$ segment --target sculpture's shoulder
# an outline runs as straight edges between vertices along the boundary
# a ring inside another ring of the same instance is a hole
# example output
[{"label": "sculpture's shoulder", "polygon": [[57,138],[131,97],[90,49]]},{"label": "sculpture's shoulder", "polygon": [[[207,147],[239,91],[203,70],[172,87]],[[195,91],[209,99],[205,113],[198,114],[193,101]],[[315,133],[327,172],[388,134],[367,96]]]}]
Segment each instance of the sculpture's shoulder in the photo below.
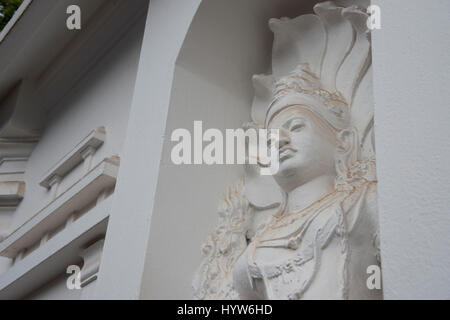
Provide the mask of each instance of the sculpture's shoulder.
[{"label": "sculpture's shoulder", "polygon": [[359,225],[367,223],[374,232],[378,232],[378,213],[377,190],[376,163],[373,157],[362,161],[357,161],[343,174],[338,177],[336,181],[336,188],[342,190],[348,194],[342,203],[342,208],[346,218],[347,229],[349,233],[354,232],[360,229]]},{"label": "sculpture's shoulder", "polygon": [[367,187],[367,191],[365,197],[365,205],[367,212],[368,216],[378,225],[378,199],[377,186],[377,182],[370,182]]},{"label": "sculpture's shoulder", "polygon": [[374,228],[378,226],[378,213],[377,190],[377,181],[372,182],[367,182],[357,187],[345,197],[342,203],[342,208],[345,213],[349,232],[353,231],[363,220],[371,224]]},{"label": "sculpture's shoulder", "polygon": [[364,252],[376,258],[375,262],[380,262],[380,250],[379,227],[378,211],[377,192],[377,181],[370,181],[359,186],[342,202],[343,211],[345,215],[349,243],[355,252]]}]

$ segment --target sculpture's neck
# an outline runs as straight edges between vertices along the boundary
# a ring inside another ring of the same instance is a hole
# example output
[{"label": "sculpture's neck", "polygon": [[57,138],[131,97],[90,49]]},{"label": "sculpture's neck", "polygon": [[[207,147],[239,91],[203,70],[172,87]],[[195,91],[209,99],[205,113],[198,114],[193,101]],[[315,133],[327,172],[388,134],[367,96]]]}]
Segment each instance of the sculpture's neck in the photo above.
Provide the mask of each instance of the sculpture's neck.
[{"label": "sculpture's neck", "polygon": [[302,210],[334,191],[334,183],[335,177],[330,175],[325,175],[316,178],[296,188],[288,193],[287,206],[287,212],[297,212]]}]

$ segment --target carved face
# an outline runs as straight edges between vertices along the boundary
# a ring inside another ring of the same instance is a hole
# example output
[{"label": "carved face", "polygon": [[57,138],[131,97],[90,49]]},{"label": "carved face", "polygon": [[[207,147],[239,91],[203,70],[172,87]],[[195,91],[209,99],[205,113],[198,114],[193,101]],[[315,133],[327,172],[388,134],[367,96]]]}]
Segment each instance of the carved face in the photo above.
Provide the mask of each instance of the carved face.
[{"label": "carved face", "polygon": [[274,177],[276,181],[286,193],[305,183],[313,179],[323,175],[335,175],[335,156],[337,149],[338,141],[334,132],[323,119],[305,107],[300,105],[294,105],[286,108],[276,115],[271,121],[269,125],[270,129],[280,129],[279,154],[279,160],[280,166],[278,172]]}]

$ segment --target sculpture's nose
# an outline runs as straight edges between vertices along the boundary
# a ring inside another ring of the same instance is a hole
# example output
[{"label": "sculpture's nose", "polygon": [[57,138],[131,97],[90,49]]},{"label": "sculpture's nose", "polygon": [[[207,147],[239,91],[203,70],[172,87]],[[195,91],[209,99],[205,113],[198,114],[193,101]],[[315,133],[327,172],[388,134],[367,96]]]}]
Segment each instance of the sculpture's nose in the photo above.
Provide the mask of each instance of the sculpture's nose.
[{"label": "sculpture's nose", "polygon": [[285,128],[280,128],[279,131],[279,144],[278,148],[280,149],[285,145],[289,144],[290,142],[290,135],[289,131],[284,129]]},{"label": "sculpture's nose", "polygon": [[278,133],[277,137],[271,135],[268,140],[268,146],[269,148],[272,146],[276,147],[278,149],[282,148],[285,145],[289,143],[290,143],[290,132],[282,128],[280,128],[279,130],[278,128]]}]

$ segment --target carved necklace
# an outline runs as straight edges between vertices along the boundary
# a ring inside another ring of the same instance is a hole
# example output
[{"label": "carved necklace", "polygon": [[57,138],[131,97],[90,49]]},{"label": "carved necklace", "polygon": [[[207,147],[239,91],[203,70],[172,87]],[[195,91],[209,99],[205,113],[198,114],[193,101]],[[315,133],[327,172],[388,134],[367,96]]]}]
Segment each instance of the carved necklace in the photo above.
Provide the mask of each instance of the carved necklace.
[{"label": "carved necklace", "polygon": [[[341,191],[336,190],[331,193],[316,201],[304,209],[281,216],[273,216],[268,225],[255,236],[254,241],[250,245],[248,257],[248,267],[251,278],[261,278],[265,284],[269,298],[273,295],[271,288],[268,282],[270,278],[281,276],[286,272],[290,272],[294,266],[300,266],[315,257],[316,257],[312,273],[308,276],[299,288],[290,294],[290,299],[299,299],[307,289],[311,283],[317,271],[318,265],[321,249],[321,244],[317,241],[318,232],[316,232],[314,242],[314,247],[312,252],[301,252],[294,257],[279,265],[263,265],[259,266],[254,260],[254,255],[257,248],[288,248],[294,250],[298,248],[306,232],[311,224],[320,213],[338,201],[340,205],[342,199],[346,193]],[[305,220],[291,232],[286,235],[281,237],[263,240],[263,237],[274,230],[291,225],[298,221],[300,218]],[[335,197],[341,193],[342,197]]]},{"label": "carved necklace", "polygon": [[[315,217],[321,212],[327,208],[337,200],[336,195],[344,192],[336,190],[300,210],[280,216],[273,216],[264,228],[261,229],[254,238],[255,245],[255,249],[259,247],[270,247],[272,246],[266,242],[273,241],[279,241],[286,240],[286,248],[296,249],[297,248],[292,242],[293,238],[300,240],[304,232]],[[282,237],[264,238],[269,235],[271,231],[287,227],[294,224],[301,219],[304,219],[300,226],[296,227],[294,231]],[[277,247],[279,247],[281,243],[278,243]]]}]

